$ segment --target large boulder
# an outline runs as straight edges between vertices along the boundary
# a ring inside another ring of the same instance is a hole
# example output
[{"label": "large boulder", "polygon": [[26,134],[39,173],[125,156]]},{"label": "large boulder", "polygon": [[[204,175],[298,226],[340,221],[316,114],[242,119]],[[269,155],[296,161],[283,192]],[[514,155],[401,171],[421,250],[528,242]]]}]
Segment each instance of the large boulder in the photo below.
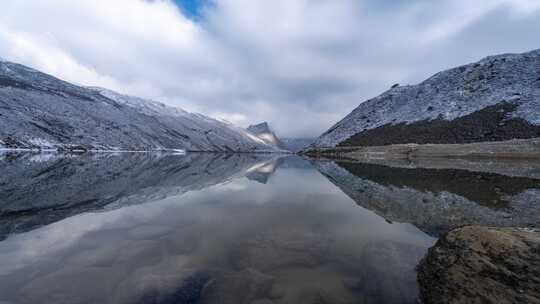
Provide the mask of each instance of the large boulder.
[{"label": "large boulder", "polygon": [[476,226],[470,226],[451,231],[439,240],[429,251],[418,267],[418,278],[423,302],[427,304],[432,303],[442,304],[447,303],[495,303],[500,304],[509,303],[540,303],[540,232],[531,229],[509,228],[492,228]]}]

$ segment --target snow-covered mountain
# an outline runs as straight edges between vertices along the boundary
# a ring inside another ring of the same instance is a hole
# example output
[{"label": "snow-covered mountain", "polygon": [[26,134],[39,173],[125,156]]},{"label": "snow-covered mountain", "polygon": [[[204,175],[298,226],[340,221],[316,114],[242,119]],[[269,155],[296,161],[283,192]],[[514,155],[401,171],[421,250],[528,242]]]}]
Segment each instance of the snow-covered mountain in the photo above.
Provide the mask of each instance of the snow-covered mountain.
[{"label": "snow-covered mountain", "polygon": [[540,137],[540,49],[521,54],[510,54],[488,57],[476,63],[462,66],[438,73],[420,84],[411,86],[394,86],[388,91],[377,97],[360,104],[355,110],[323,134],[312,146],[317,148],[341,146],[372,146],[408,143],[462,143],[505,140],[516,138],[527,138]]},{"label": "snow-covered mountain", "polygon": [[0,60],[0,148],[28,148],[70,150],[172,150],[235,152],[270,152],[278,150],[245,130],[231,124],[160,103],[120,94],[104,89],[77,86],[25,66]]},{"label": "snow-covered mountain", "polygon": [[277,147],[277,148],[286,150],[286,147],[277,136],[271,129],[266,121],[262,123],[254,125],[250,125],[247,129],[247,131],[255,135],[266,143],[273,146]]}]

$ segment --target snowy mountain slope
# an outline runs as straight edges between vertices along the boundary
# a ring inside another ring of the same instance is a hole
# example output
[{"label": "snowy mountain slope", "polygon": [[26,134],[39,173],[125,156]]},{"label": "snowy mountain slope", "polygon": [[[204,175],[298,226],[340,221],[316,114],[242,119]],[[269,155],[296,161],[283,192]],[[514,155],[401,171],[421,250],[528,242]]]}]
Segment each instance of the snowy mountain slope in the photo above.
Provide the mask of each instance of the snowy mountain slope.
[{"label": "snowy mountain slope", "polygon": [[73,150],[152,150],[179,149],[195,151],[239,152],[269,152],[277,150],[243,129],[199,114],[194,114],[156,102],[119,94],[106,89],[80,87],[21,65],[4,61],[0,63],[0,141],[0,148],[31,148]]},{"label": "snowy mountain slope", "polygon": [[[224,121],[211,118],[200,114],[187,112],[180,108],[168,106],[163,103],[120,94],[110,90],[101,88],[91,88],[97,91],[102,95],[119,103],[132,107],[141,113],[155,118],[164,124],[170,125],[184,131],[182,132],[200,144],[203,143],[211,148],[217,146],[218,150],[223,149],[227,150],[228,145],[239,147],[238,151],[250,151],[255,149],[263,151],[272,151],[277,150],[270,145],[253,134],[240,127]],[[193,150],[198,150],[196,146]]]},{"label": "snowy mountain slope", "polygon": [[255,135],[266,143],[273,146],[277,147],[277,148],[286,150],[286,147],[273,131],[270,128],[267,122],[266,122],[261,123],[256,125],[252,125],[247,128],[247,131]]},{"label": "snowy mountain slope", "polygon": [[516,138],[540,137],[540,49],[522,54],[510,54],[488,57],[476,63],[454,68],[437,74],[415,86],[397,86],[377,97],[362,103],[351,113],[319,137],[312,147],[334,147],[338,145],[380,145],[400,143],[460,143],[480,141],[495,141]]}]

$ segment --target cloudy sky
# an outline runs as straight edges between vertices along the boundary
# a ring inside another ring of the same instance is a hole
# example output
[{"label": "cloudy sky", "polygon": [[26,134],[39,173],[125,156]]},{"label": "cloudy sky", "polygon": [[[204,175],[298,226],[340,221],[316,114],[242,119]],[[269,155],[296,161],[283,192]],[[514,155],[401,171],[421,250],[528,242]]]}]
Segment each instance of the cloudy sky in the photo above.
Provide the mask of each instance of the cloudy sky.
[{"label": "cloudy sky", "polygon": [[268,120],[280,136],[293,137],[317,136],[366,99],[378,95],[395,83],[414,84],[443,69],[477,60],[487,55],[510,52],[520,52],[540,48],[540,0],[213,0],[2,0],[0,15],[0,57],[30,66],[78,84],[103,86],[125,93],[158,100],[190,110],[226,119],[242,126]]}]

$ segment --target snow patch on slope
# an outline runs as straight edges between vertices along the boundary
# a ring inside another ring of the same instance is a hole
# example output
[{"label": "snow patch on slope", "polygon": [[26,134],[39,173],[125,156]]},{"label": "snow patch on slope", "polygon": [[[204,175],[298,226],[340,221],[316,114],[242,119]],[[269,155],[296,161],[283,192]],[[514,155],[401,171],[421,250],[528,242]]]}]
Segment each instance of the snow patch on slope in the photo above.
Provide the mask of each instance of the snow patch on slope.
[{"label": "snow patch on slope", "polygon": [[119,103],[138,109],[143,113],[147,115],[171,116],[184,117],[190,114],[179,107],[172,107],[156,101],[143,99],[142,98],[120,94],[111,90],[97,87],[90,87],[88,88],[98,91],[102,95]]}]

